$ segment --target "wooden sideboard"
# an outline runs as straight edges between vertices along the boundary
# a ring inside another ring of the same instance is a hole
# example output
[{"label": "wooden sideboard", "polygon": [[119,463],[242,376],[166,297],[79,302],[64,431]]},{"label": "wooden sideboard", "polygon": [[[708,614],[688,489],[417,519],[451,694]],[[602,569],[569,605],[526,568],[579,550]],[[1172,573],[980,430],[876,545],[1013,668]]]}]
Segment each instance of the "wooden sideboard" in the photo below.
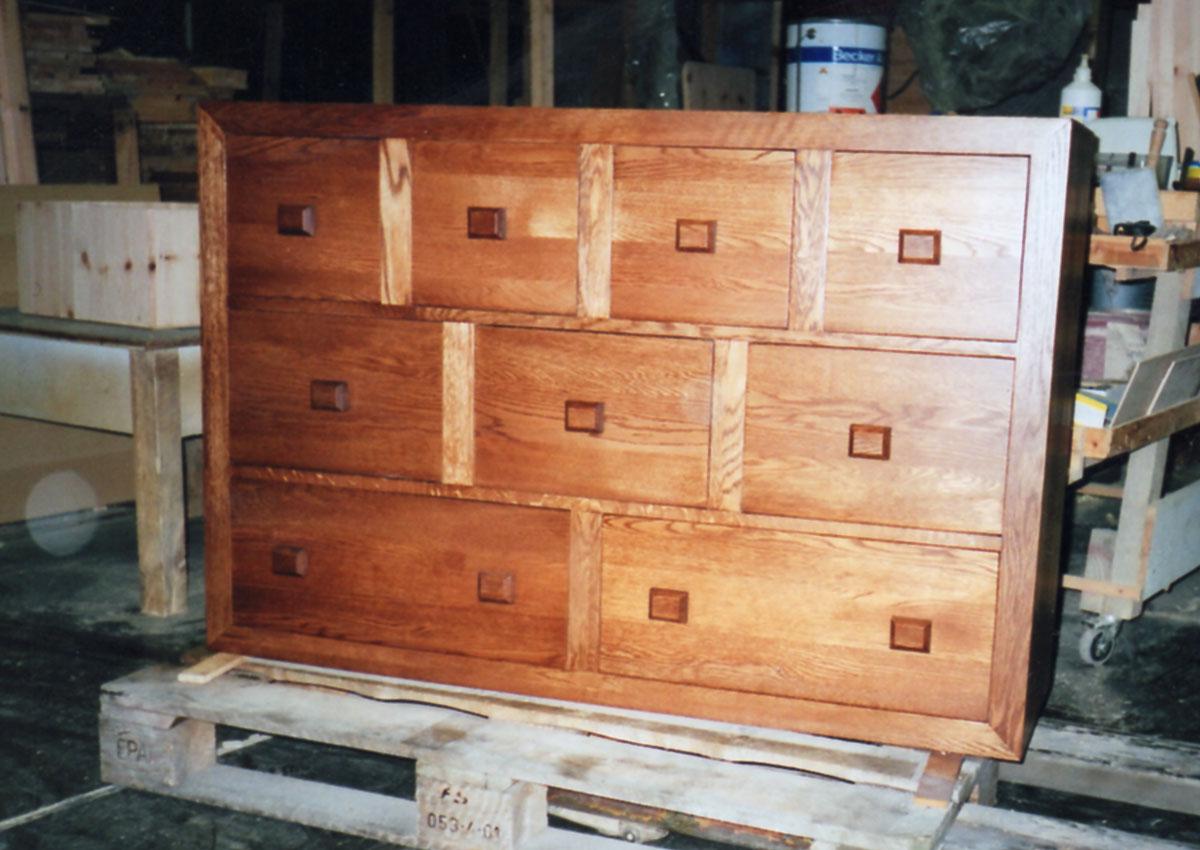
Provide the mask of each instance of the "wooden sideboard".
[{"label": "wooden sideboard", "polygon": [[1048,685],[1089,196],[1091,137],[1067,120],[245,104],[215,104],[200,115],[209,644],[217,649],[456,684],[1004,758],[1020,757]]}]

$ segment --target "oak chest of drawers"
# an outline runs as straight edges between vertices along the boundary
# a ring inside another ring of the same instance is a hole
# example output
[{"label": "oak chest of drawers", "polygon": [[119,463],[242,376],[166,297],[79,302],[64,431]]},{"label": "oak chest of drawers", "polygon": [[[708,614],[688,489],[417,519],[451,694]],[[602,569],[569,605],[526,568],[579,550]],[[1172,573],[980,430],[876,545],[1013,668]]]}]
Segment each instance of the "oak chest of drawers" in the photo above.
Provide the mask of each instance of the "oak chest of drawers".
[{"label": "oak chest of drawers", "polygon": [[1070,121],[222,104],[201,115],[209,644],[218,649],[444,682],[999,757],[1019,757],[1047,684],[1076,337],[1077,275],[1083,262],[1090,146]]}]

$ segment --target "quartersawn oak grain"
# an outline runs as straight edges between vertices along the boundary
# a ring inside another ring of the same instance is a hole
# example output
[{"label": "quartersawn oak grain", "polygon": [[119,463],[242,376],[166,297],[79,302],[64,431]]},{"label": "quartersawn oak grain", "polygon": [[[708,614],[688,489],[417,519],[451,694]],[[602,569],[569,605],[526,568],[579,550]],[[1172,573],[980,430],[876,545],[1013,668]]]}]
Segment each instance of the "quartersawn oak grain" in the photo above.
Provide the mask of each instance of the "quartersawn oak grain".
[{"label": "quartersawn oak grain", "polygon": [[[706,504],[712,357],[710,342],[480,327],[476,335],[476,483],[482,485],[535,491],[690,505]],[[565,403],[569,400],[604,403],[604,428],[600,434],[566,431],[564,420]]]},{"label": "quartersawn oak grain", "polygon": [[[789,151],[619,147],[615,148],[612,262],[612,316],[624,318],[656,319],[781,327],[787,325],[793,158]],[[711,251],[677,249],[677,222],[682,221],[714,222],[715,242]]]},{"label": "quartersawn oak grain", "polygon": [[[379,302],[382,276],[382,229],[380,215],[380,147],[377,141],[235,136],[227,137],[228,201],[228,274],[231,293],[302,298],[343,299]],[[280,204],[314,207],[315,228],[312,237],[279,234],[277,212]]]},{"label": "quartersawn oak grain", "polygon": [[[932,355],[751,345],[746,410],[745,465],[742,510],[850,520],[869,520],[896,525],[1000,533],[1006,469],[1006,448],[1013,383],[1012,363],[1003,360]],[[854,424],[890,427],[890,452],[887,461],[850,456],[850,431]]]},{"label": "quartersawn oak grain", "polygon": [[[412,287],[414,303],[500,310],[530,309],[542,313],[576,314],[577,234],[579,207],[579,152],[573,145],[483,144],[469,141],[411,142],[413,223]],[[468,239],[467,219],[469,207],[504,209],[506,236],[502,239]]]},{"label": "quartersawn oak grain", "polygon": [[[829,208],[828,252],[824,305],[824,327],[829,330],[1011,340],[1016,338],[1029,164],[1025,157],[987,157],[835,152],[832,159]],[[941,230],[940,261],[937,265],[898,263],[901,230]]]},{"label": "quartersawn oak grain", "polygon": [[[384,474],[439,481],[442,474],[442,330],[437,324],[354,320],[287,314],[234,311],[230,313],[229,375],[231,404],[229,445],[233,462]],[[313,380],[346,383],[346,411],[313,409],[311,387]]]},{"label": "quartersawn oak grain", "polygon": [[[239,625],[333,637],[351,642],[377,644],[561,667],[566,657],[567,567],[570,517],[567,512],[384,494],[362,493],[244,481],[233,488],[234,622]],[[512,604],[491,604],[478,600],[479,572],[512,573],[514,589]],[[271,570],[272,550],[280,545],[305,549],[308,567],[303,577],[277,576]]]},{"label": "quartersawn oak grain", "polygon": [[[604,672],[748,691],[983,720],[987,714],[997,558],[995,554],[754,530],[610,517],[604,523],[600,670]],[[932,620],[932,648],[929,654],[900,653],[889,647],[891,618],[898,615]],[[646,615],[650,589],[657,586],[688,593],[688,616],[685,624],[657,622]]]}]

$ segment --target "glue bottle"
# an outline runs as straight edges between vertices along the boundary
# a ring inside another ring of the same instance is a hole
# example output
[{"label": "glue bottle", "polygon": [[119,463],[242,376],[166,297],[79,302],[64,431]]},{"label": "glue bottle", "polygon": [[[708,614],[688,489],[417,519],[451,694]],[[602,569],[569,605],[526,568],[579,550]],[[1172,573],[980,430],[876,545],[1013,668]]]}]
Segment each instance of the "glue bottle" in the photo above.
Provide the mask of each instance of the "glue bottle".
[{"label": "glue bottle", "polygon": [[1076,70],[1073,81],[1062,89],[1060,104],[1060,115],[1074,118],[1083,122],[1087,122],[1100,117],[1100,110],[1102,94],[1100,89],[1092,82],[1087,53],[1083,53],[1079,66]]}]

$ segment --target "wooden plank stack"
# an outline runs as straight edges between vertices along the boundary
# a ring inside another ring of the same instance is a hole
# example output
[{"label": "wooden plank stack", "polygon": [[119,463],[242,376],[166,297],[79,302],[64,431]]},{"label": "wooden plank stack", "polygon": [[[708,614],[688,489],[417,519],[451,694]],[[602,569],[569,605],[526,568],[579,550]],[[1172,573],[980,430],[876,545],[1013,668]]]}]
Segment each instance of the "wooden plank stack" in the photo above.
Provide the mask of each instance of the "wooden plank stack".
[{"label": "wooden plank stack", "polygon": [[109,25],[111,19],[106,15],[86,14],[59,14],[28,12],[22,18],[26,64],[30,93],[103,95],[105,91],[104,83],[97,73],[95,47],[100,43],[95,31]]}]

